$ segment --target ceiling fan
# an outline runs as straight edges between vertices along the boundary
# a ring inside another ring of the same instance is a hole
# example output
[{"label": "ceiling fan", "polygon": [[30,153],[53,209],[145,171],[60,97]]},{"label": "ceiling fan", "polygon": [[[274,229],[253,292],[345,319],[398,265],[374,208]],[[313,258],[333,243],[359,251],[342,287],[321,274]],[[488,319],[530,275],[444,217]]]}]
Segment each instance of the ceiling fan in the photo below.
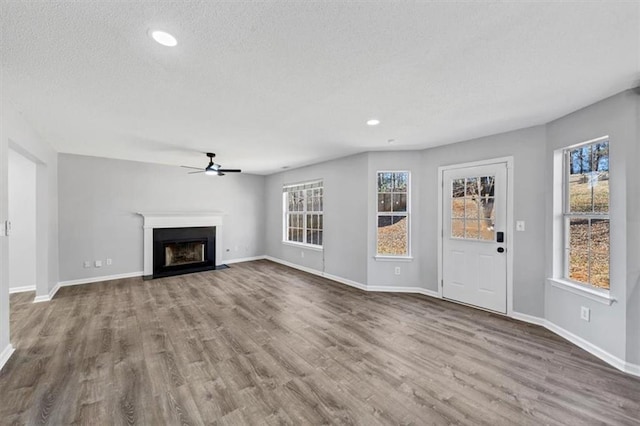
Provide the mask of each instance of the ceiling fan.
[{"label": "ceiling fan", "polygon": [[180,166],[184,168],[195,169],[199,171],[189,172],[188,174],[204,173],[208,175],[212,175],[223,176],[227,173],[239,173],[242,171],[239,169],[223,169],[221,165],[214,163],[213,158],[215,157],[215,153],[205,153],[209,159],[209,163],[204,169],[202,168],[186,166]]}]

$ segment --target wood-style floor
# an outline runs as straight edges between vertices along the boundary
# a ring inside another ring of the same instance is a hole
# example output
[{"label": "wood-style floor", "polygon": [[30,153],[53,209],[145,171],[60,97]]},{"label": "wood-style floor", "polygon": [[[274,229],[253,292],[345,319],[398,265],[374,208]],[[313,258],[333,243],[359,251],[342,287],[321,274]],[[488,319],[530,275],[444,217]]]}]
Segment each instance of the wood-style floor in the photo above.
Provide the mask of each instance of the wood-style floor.
[{"label": "wood-style floor", "polygon": [[149,281],[127,279],[61,289],[51,303],[32,304],[33,293],[11,295],[11,332],[16,351],[0,374],[0,423],[5,424],[279,424],[446,424],[529,425],[640,424],[640,380],[623,374],[547,330],[482,311],[418,295],[368,293],[266,261],[235,264],[229,269]]}]

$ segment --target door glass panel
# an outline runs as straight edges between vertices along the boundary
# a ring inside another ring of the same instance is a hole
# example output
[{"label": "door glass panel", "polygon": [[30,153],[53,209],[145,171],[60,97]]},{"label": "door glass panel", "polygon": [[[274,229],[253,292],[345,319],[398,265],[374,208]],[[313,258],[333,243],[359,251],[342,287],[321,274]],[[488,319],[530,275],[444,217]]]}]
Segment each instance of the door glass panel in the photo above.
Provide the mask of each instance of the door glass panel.
[{"label": "door glass panel", "polygon": [[495,232],[493,226],[486,220],[480,220],[480,227],[479,238],[480,240],[489,241],[495,241]]},{"label": "door glass panel", "polygon": [[466,198],[465,201],[465,217],[474,219],[478,218],[478,212],[479,208],[477,200],[475,199]]},{"label": "door glass panel", "polygon": [[456,179],[452,181],[452,192],[451,194],[452,198],[457,198],[464,197],[464,192],[465,180],[463,179]]},{"label": "door glass panel", "polygon": [[454,238],[464,238],[464,219],[452,219],[451,222],[451,236]]},{"label": "door glass panel", "polygon": [[453,198],[451,201],[451,216],[455,218],[460,218],[464,217],[464,199],[462,198]]},{"label": "door glass panel", "polygon": [[494,190],[495,176],[484,176],[480,178],[480,197],[494,197]]},{"label": "door glass panel", "polygon": [[484,197],[480,199],[480,213],[481,211],[480,217],[490,221],[495,222],[495,213],[494,209],[495,199],[492,197]]},{"label": "door glass panel", "polygon": [[475,178],[466,178],[466,189],[465,196],[470,197],[478,195],[478,178],[473,177]]},{"label": "door glass panel", "polygon": [[478,220],[466,220],[465,223],[465,238],[468,239],[478,239],[479,237],[479,225]]},{"label": "door glass panel", "polygon": [[[455,238],[461,238],[485,241],[495,241],[495,212],[494,208],[495,200],[495,175],[455,179],[452,180],[451,193],[451,218],[452,222],[451,236]],[[456,220],[465,217],[466,221]]]}]

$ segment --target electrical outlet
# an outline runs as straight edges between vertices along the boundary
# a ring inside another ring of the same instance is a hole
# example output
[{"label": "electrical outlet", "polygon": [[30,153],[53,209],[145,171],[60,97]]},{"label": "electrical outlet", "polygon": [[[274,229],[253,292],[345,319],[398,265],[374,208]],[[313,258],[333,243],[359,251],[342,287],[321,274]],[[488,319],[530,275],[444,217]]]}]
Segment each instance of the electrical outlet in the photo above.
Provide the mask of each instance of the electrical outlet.
[{"label": "electrical outlet", "polygon": [[83,267],[86,268],[90,268],[91,266],[91,262],[89,261],[84,261],[83,263]]},{"label": "electrical outlet", "polygon": [[94,262],[94,266],[97,268],[103,267],[102,266],[102,262],[101,260],[97,260]]},{"label": "electrical outlet", "polygon": [[107,258],[106,261],[106,265],[110,266],[110,264],[111,266],[113,262],[111,258]]},{"label": "electrical outlet", "polygon": [[400,275],[401,273],[401,268],[399,267],[395,267],[395,275]]},{"label": "electrical outlet", "polygon": [[301,251],[301,258],[304,258],[304,251]]},{"label": "electrical outlet", "polygon": [[586,307],[582,306],[580,316],[582,320],[589,322],[590,320],[590,309]]}]

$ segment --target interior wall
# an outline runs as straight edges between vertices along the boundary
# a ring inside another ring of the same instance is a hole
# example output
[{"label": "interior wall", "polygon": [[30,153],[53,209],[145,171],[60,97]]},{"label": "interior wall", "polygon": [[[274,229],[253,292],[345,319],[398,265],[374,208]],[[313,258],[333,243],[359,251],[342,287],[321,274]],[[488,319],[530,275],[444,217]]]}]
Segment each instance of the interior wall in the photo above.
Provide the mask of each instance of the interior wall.
[{"label": "interior wall", "polygon": [[[46,300],[53,289],[57,286],[58,280],[58,204],[57,153],[38,133],[33,126],[19,111],[7,97],[1,97],[0,126],[3,132],[2,137],[8,148],[28,158],[36,164],[36,234],[38,243],[36,249],[35,261],[36,281],[36,298]],[[4,170],[8,169],[8,156],[2,165]]]},{"label": "interior wall", "polygon": [[[368,253],[367,257],[368,277],[366,284],[372,287],[413,287],[429,289],[434,284],[429,282],[432,277],[422,275],[421,267],[424,249],[421,239],[421,230],[425,220],[422,199],[424,181],[423,176],[424,171],[420,152],[412,151],[399,151],[395,152],[370,152],[368,158],[367,185],[368,201],[366,215],[368,219],[367,234],[368,240],[367,247]],[[377,249],[377,171],[410,171],[409,204],[409,233],[410,255],[411,259],[396,260],[388,259],[376,259]],[[395,267],[400,267],[400,275],[395,274]]]},{"label": "interior wall", "polygon": [[[549,123],[547,129],[546,175],[549,177],[546,184],[547,207],[545,217],[553,219],[553,177],[556,172],[553,167],[553,156],[555,151],[571,145],[608,135],[610,144],[610,284],[610,295],[617,301],[609,306],[554,286],[547,283],[545,293],[546,319],[622,360],[627,359],[627,327],[630,334],[636,335],[639,323],[626,321],[635,317],[638,306],[631,306],[637,300],[632,297],[640,276],[639,266],[640,240],[638,233],[638,185],[640,181],[638,171],[638,130],[637,95],[630,91],[626,91]],[[559,272],[553,270],[553,232],[550,223],[547,229],[546,255],[546,277],[558,276]],[[587,322],[580,319],[581,305],[591,309],[591,320]],[[627,314],[627,305],[632,310]]]},{"label": "interior wall", "polygon": [[[266,226],[266,254],[284,261],[366,285],[367,273],[367,228],[366,213],[368,204],[367,183],[368,154],[361,154],[275,174],[266,177]],[[283,185],[308,181],[322,178],[324,186],[324,214],[323,251],[283,243],[283,200],[282,191]]]},{"label": "interior wall", "polygon": [[9,242],[9,289],[31,287],[35,289],[36,281],[35,257],[36,249],[36,164],[10,148],[8,158],[8,215],[12,227]]},{"label": "interior wall", "polygon": [[[247,174],[228,174],[223,177],[191,174],[179,167],[75,155],[59,154],[59,182],[60,254],[60,280],[65,281],[106,276],[143,272],[143,218],[135,212],[218,211],[223,213],[223,246],[217,245],[216,250],[223,250],[222,261],[264,255],[263,209],[264,205],[264,177]],[[103,265],[100,269],[93,266],[95,260],[101,260]],[[90,268],[83,268],[84,261],[92,262]],[[112,265],[106,265],[106,258],[112,259]]]},{"label": "interior wall", "polygon": [[543,125],[439,147],[422,151],[423,180],[421,198],[421,216],[423,220],[420,238],[422,253],[422,276],[427,277],[426,283],[429,290],[437,291],[437,242],[439,230],[437,220],[438,198],[438,167],[503,157],[513,156],[513,169],[508,172],[513,174],[514,187],[513,191],[514,221],[525,221],[525,232],[517,232],[513,229],[507,230],[506,238],[513,238],[513,308],[515,312],[538,317],[544,317],[544,264],[545,194],[544,179],[545,129]]}]

